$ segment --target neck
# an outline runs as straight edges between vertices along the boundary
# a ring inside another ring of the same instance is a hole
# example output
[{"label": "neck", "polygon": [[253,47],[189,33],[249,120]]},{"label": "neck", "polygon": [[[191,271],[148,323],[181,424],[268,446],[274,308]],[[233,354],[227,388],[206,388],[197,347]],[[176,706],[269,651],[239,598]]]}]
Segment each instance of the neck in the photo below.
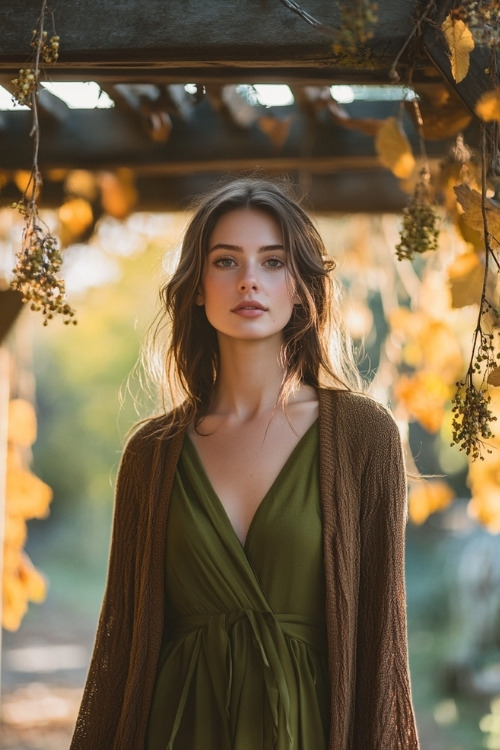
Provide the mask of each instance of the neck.
[{"label": "neck", "polygon": [[228,346],[223,338],[219,341],[220,353],[220,367],[217,381],[214,408],[214,412],[238,415],[243,419],[270,411],[276,406],[284,374],[284,369],[279,362],[280,347],[273,341],[232,341]]}]

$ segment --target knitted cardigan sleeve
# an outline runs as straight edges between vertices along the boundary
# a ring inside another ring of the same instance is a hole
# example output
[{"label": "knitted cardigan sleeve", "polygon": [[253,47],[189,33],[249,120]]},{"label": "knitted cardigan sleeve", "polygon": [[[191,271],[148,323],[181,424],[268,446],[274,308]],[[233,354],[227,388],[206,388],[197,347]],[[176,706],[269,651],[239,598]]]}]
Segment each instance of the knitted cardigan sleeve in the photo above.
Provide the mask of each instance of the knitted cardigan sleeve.
[{"label": "knitted cardigan sleeve", "polygon": [[113,526],[106,590],[101,611],[94,650],[70,750],[109,750],[114,747],[114,740],[122,706],[130,659],[134,614],[134,600],[137,541],[139,521],[139,479],[137,475],[139,464],[137,435],[125,449],[121,462],[116,487]]},{"label": "knitted cardigan sleeve", "polygon": [[372,437],[365,445],[365,468],[361,481],[360,532],[360,568],[357,637],[356,700],[354,726],[354,748],[385,750],[418,750],[418,741],[411,699],[408,660],[404,566],[405,532],[407,517],[406,476],[399,431],[392,417],[384,409],[378,409],[373,424],[365,423],[366,434]]}]

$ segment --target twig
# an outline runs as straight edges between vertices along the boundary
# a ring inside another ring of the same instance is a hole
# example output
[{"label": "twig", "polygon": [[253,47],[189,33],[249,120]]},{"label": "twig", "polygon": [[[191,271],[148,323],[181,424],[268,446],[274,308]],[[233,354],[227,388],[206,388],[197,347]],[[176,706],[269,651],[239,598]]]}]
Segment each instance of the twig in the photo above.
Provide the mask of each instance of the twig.
[{"label": "twig", "polygon": [[317,30],[323,31],[331,35],[338,36],[339,30],[324,24],[317,20],[306,11],[301,8],[294,0],[280,0],[281,3],[291,11],[300,17]]},{"label": "twig", "polygon": [[393,63],[389,72],[389,79],[396,83],[400,78],[396,69],[402,55],[417,32],[420,32],[421,26],[423,22],[427,17],[434,6],[436,0],[429,0],[428,4],[423,12],[416,20],[412,30],[399,51]]}]

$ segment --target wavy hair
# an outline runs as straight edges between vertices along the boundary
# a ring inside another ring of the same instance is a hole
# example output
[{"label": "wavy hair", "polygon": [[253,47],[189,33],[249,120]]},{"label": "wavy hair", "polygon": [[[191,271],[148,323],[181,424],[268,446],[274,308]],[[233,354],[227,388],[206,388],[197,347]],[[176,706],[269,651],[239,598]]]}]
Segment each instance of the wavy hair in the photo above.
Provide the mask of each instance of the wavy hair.
[{"label": "wavy hair", "polygon": [[198,423],[209,411],[213,402],[219,366],[219,350],[216,332],[207,319],[204,307],[194,304],[201,280],[210,237],[219,218],[235,209],[250,208],[265,212],[274,218],[281,228],[289,272],[295,284],[295,290],[300,302],[294,306],[290,320],[284,329],[281,357],[284,373],[278,403],[284,405],[289,394],[302,383],[315,387],[326,385],[337,388],[361,390],[360,378],[347,340],[342,328],[339,306],[339,291],[331,273],[336,263],[327,256],[320,234],[288,185],[260,178],[239,178],[219,186],[200,199],[184,233],[178,265],[171,278],[160,290],[161,309],[150,330],[143,353],[143,365],[158,388],[164,409],[169,405],[182,405],[178,412],[179,428]]}]

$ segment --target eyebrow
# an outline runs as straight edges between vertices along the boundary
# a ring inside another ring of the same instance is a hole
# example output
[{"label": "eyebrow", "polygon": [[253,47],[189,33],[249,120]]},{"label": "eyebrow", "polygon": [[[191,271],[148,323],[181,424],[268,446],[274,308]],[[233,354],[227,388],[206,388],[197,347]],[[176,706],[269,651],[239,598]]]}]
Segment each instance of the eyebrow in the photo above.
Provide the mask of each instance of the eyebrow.
[{"label": "eyebrow", "polygon": [[[223,243],[217,243],[217,244],[208,249],[208,253],[221,249],[236,252],[243,252],[243,248],[239,246]],[[280,244],[273,244],[264,246],[258,248],[258,252],[281,251],[285,250],[284,246]]]}]

